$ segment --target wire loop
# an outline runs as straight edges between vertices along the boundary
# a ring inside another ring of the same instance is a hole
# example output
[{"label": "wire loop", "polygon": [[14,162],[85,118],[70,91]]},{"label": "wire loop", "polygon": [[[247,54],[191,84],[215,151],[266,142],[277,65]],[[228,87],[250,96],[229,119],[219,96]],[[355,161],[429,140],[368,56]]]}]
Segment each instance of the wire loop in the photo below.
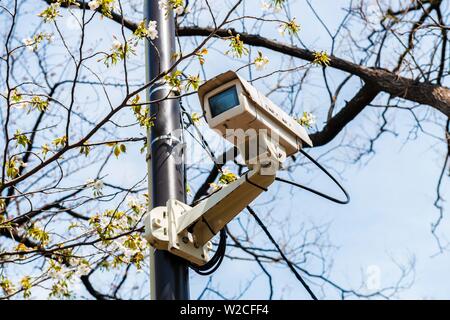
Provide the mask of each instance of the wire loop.
[{"label": "wire loop", "polygon": [[333,202],[341,204],[348,204],[350,201],[350,196],[341,184],[321,165],[317,161],[304,151],[300,150],[301,153],[313,163],[333,181],[339,188],[344,194],[346,198],[345,200],[341,200],[333,197],[311,188],[292,181],[277,177],[275,179],[278,181],[293,185],[322,197]]}]

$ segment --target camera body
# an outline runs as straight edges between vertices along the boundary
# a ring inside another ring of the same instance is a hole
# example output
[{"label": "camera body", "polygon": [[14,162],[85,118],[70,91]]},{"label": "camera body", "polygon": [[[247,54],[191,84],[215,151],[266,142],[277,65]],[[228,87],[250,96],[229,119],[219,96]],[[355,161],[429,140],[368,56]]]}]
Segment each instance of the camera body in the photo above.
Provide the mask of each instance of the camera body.
[{"label": "camera body", "polygon": [[222,137],[239,147],[241,143],[238,143],[235,132],[258,132],[263,129],[268,135],[272,141],[278,142],[281,148],[283,148],[287,156],[294,154],[302,148],[303,142],[312,147],[312,143],[305,129],[296,121],[268,98],[260,92],[248,82],[233,71],[227,71],[206,82],[199,87],[198,93],[201,105],[207,122],[210,127],[220,133]]}]

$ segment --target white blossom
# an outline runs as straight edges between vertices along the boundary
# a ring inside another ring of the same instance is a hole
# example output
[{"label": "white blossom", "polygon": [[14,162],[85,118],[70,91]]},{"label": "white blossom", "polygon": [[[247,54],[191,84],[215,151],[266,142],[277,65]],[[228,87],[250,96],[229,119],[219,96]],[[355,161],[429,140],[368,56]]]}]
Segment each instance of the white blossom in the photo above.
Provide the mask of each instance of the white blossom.
[{"label": "white blossom", "polygon": [[113,251],[120,251],[122,247],[122,245],[120,241],[120,237],[119,239],[115,240],[112,241],[110,245],[110,249]]},{"label": "white blossom", "polygon": [[158,38],[158,32],[155,30],[151,31],[149,31],[148,36],[151,40],[153,40],[157,38]]},{"label": "white blossom", "polygon": [[71,267],[75,267],[79,265],[80,263],[80,259],[75,257],[72,257],[68,259],[68,262]]},{"label": "white blossom", "polygon": [[127,198],[127,202],[128,206],[132,208],[135,207],[139,207],[140,205],[139,201],[136,197],[132,196],[128,196]]},{"label": "white blossom", "polygon": [[125,247],[124,246],[122,251],[124,255],[128,258],[129,258],[133,257],[136,252],[136,250],[133,250],[129,248]]},{"label": "white blossom", "polygon": [[283,10],[282,9],[281,5],[277,6],[274,6],[273,11],[275,13],[279,13]]},{"label": "white blossom", "polygon": [[222,186],[216,183],[210,183],[209,186],[208,193],[210,194],[222,188]]},{"label": "white blossom", "polygon": [[59,270],[56,269],[52,267],[52,268],[49,269],[48,272],[49,277],[56,280],[62,280],[66,279],[65,271],[64,268],[60,267],[62,268]]},{"label": "white blossom", "polygon": [[158,36],[158,32],[156,28],[157,28],[157,22],[155,21],[149,21],[147,30],[148,32],[148,37],[152,40],[156,39]]},{"label": "white blossom", "polygon": [[269,59],[265,56],[263,57],[259,57],[255,59],[254,63],[257,70],[263,70],[268,63],[269,63]]},{"label": "white blossom", "polygon": [[98,179],[92,180],[94,179],[89,179],[86,184],[87,186],[92,188],[94,192],[94,196],[97,196],[102,195],[102,190],[104,186],[104,184],[102,180]]},{"label": "white blossom", "polygon": [[275,12],[273,13],[280,13],[282,8],[281,5],[275,5],[267,1],[262,1],[261,3],[261,7],[262,11],[266,12],[271,11]]},{"label": "white blossom", "polygon": [[22,43],[26,46],[28,50],[33,51],[34,51],[34,47],[35,41],[31,38],[26,38],[22,40]]},{"label": "white blossom", "polygon": [[96,0],[92,0],[94,1],[90,1],[88,4],[88,5],[90,9],[91,10],[95,10],[100,6],[100,2]]},{"label": "white blossom", "polygon": [[58,271],[57,271],[53,268],[52,268],[48,270],[48,276],[54,279],[56,279],[59,273]]},{"label": "white blossom", "polygon": [[157,25],[157,21],[150,20],[148,23],[148,29],[150,30],[152,29],[156,29]]},{"label": "white blossom", "polygon": [[116,221],[117,227],[120,229],[125,230],[129,228],[129,225],[128,220],[126,215],[123,215],[121,218]]},{"label": "white blossom", "polygon": [[88,264],[84,263],[81,263],[78,267],[76,271],[76,274],[79,276],[88,275],[91,270],[91,269]]},{"label": "white blossom", "polygon": [[34,42],[34,40],[30,38],[25,38],[21,41],[27,46],[29,46],[33,44]]},{"label": "white blossom", "polygon": [[118,50],[122,47],[122,43],[121,45],[120,41],[116,40],[114,40],[112,45],[113,49]]},{"label": "white blossom", "polygon": [[269,11],[271,9],[271,5],[270,3],[266,1],[262,1],[261,4],[261,9],[264,11]]},{"label": "white blossom", "polygon": [[177,15],[179,15],[183,14],[184,10],[184,7],[183,6],[179,6],[175,8],[174,11]]},{"label": "white blossom", "polygon": [[102,216],[100,217],[99,226],[103,229],[105,229],[111,222],[111,218],[106,216]]},{"label": "white blossom", "polygon": [[164,8],[164,11],[167,7],[167,1],[165,0],[159,0],[158,3],[159,9],[163,10]]},{"label": "white blossom", "polygon": [[158,3],[160,10],[162,10],[166,16],[167,18],[167,12],[172,8],[177,15],[181,15],[185,10],[184,5],[180,5],[176,7],[174,7],[172,3],[171,3],[167,0],[159,0]]},{"label": "white blossom", "polygon": [[93,183],[93,188],[97,190],[101,190],[104,186],[104,184],[102,180],[98,179]]}]

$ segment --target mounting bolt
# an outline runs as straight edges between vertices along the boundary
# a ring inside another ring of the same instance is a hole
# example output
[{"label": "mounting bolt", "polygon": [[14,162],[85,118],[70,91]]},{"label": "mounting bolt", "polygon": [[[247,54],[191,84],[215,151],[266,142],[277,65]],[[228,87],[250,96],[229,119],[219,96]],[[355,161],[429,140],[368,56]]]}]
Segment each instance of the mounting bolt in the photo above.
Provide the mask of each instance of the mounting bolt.
[{"label": "mounting bolt", "polygon": [[187,236],[183,236],[182,239],[183,243],[187,244],[189,242],[189,238]]},{"label": "mounting bolt", "polygon": [[153,227],[158,228],[162,227],[161,226],[161,220],[158,218],[154,218],[152,222],[153,226]]}]

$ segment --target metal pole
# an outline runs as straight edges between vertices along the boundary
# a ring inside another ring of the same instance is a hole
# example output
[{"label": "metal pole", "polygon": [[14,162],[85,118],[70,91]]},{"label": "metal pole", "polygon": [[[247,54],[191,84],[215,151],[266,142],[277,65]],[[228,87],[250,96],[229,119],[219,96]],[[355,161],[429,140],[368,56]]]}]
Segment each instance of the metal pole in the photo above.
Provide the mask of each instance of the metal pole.
[{"label": "metal pole", "polygon": [[[148,133],[148,150],[150,157],[148,161],[149,177],[149,194],[151,198],[153,207],[160,206],[165,206],[168,199],[177,199],[185,202],[184,163],[176,160],[173,152],[174,140],[167,139],[168,135],[181,128],[180,121],[180,111],[178,99],[167,99],[161,102],[150,105],[151,115],[155,116],[154,125]],[[146,40],[146,77],[148,81],[171,67],[175,50],[175,32],[174,19],[171,11],[167,17],[158,5],[158,0],[144,0],[144,15],[147,22],[152,21],[157,21],[158,37],[152,42]],[[189,299],[188,267],[185,261],[165,251],[155,250],[154,255],[151,259],[152,299],[161,300],[174,300]],[[169,94],[167,87],[155,85],[148,91],[147,98],[152,100],[161,99]]]}]

